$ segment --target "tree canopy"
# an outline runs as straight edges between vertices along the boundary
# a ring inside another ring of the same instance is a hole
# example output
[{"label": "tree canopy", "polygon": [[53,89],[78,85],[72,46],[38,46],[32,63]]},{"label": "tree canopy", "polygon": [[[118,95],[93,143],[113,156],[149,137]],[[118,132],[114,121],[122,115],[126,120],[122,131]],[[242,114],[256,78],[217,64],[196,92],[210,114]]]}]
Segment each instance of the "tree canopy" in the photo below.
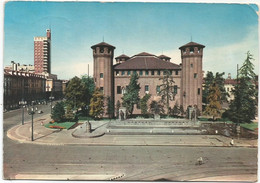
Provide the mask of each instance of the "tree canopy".
[{"label": "tree canopy", "polygon": [[104,96],[100,90],[99,88],[96,88],[91,99],[90,106],[90,116],[94,117],[95,119],[102,118],[104,110]]},{"label": "tree canopy", "polygon": [[53,108],[52,110],[51,117],[54,121],[61,122],[65,119],[65,111],[64,106],[65,106],[63,102],[57,102]]},{"label": "tree canopy", "polygon": [[75,77],[70,80],[67,87],[65,91],[65,98],[67,99],[67,103],[70,107],[71,108],[77,110],[80,108],[84,107],[86,105],[85,102],[85,97],[86,87],[81,81],[81,79],[75,76]]},{"label": "tree canopy", "polygon": [[145,97],[144,95],[140,101],[141,114],[144,115],[148,115],[148,105],[147,105],[149,98],[150,100],[151,94],[145,94]]},{"label": "tree canopy", "polygon": [[213,120],[215,120],[215,118],[220,116],[221,112],[221,93],[219,88],[217,84],[215,82],[210,86],[209,90],[209,94],[207,98],[207,101],[210,103],[206,106],[205,113],[212,116],[213,116]]},{"label": "tree canopy", "polygon": [[231,121],[238,123],[248,123],[252,122],[253,119],[255,119],[257,106],[257,91],[255,85],[255,79],[254,66],[251,61],[253,58],[249,51],[248,53],[247,51],[247,57],[242,66],[239,70],[238,76],[237,83],[234,90],[233,89],[234,98],[231,102],[230,108],[226,113]]},{"label": "tree canopy", "polygon": [[126,109],[127,113],[131,116],[134,108],[134,105],[139,103],[140,97],[139,99],[140,84],[138,84],[138,81],[139,77],[137,73],[133,73],[131,76],[130,82],[128,86],[126,87],[126,91],[123,95],[122,100],[123,100],[122,105],[127,108]]},{"label": "tree canopy", "polygon": [[165,69],[163,78],[160,78],[161,81],[162,79],[162,84],[160,86],[160,90],[159,94],[161,97],[161,99],[162,103],[166,104],[167,110],[167,112],[168,116],[170,112],[169,107],[169,102],[174,100],[175,96],[174,91],[174,83],[173,77],[170,71]]},{"label": "tree canopy", "polygon": [[210,88],[214,83],[218,86],[220,93],[221,97],[220,98],[221,105],[224,101],[225,103],[227,100],[228,93],[226,91],[224,85],[225,80],[223,76],[224,76],[225,73],[223,71],[222,73],[216,72],[215,77],[214,74],[210,71],[208,71],[206,76],[205,78],[204,87],[202,95],[202,102],[207,105],[208,103],[209,105],[208,97],[210,93]]}]

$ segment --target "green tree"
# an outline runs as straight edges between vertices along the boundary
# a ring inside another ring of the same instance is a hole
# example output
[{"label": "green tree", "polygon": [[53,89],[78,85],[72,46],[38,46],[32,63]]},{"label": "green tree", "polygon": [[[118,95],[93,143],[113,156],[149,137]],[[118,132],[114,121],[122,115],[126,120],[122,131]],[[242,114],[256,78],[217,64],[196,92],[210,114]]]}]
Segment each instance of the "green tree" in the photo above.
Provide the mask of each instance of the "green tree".
[{"label": "green tree", "polygon": [[93,77],[91,77],[87,75],[83,75],[81,78],[81,81],[85,87],[84,102],[85,107],[82,108],[84,114],[88,114],[89,113],[88,109],[90,108],[86,107],[90,105],[90,101],[93,95],[95,89],[95,85]]},{"label": "green tree", "polygon": [[114,106],[113,101],[112,101],[110,96],[108,96],[107,99],[107,114],[109,118],[109,119],[113,118],[114,114]]},{"label": "green tree", "polygon": [[153,100],[150,104],[150,109],[151,113],[155,114],[159,114],[164,113],[164,110],[163,105],[158,102]]},{"label": "green tree", "polygon": [[100,90],[99,88],[96,88],[91,99],[90,104],[90,113],[89,113],[93,118],[98,119],[103,117],[104,107],[104,96]]},{"label": "green tree", "polygon": [[138,77],[137,73],[133,73],[131,76],[130,82],[128,86],[127,88],[126,86],[126,93],[124,93],[122,98],[123,102],[122,105],[127,108],[126,109],[127,113],[131,116],[134,108],[134,105],[139,103],[140,98],[139,97],[140,85],[138,83],[139,75]]},{"label": "green tree", "polygon": [[213,116],[213,121],[215,121],[215,118],[220,116],[221,112],[221,93],[219,88],[217,84],[215,83],[214,83],[210,86],[209,90],[209,94],[207,98],[207,101],[210,103],[206,106],[205,113],[212,116]]},{"label": "green tree", "polygon": [[227,102],[228,93],[226,91],[224,85],[225,81],[224,77],[223,77],[225,73],[223,71],[222,73],[216,72],[215,75],[210,71],[208,71],[206,76],[204,80],[204,85],[202,95],[202,102],[207,105],[208,103],[209,105],[209,101],[207,100],[210,92],[210,88],[213,84],[213,83],[217,84],[219,89],[221,93],[221,101],[220,99],[221,105],[223,102]]},{"label": "green tree", "polygon": [[74,108],[76,111],[80,108],[86,107],[85,106],[85,95],[86,89],[85,85],[81,82],[81,79],[75,76],[75,77],[70,80],[66,89],[65,90],[65,97],[67,100],[67,105],[71,106],[70,107],[70,108]]},{"label": "green tree", "polygon": [[170,111],[169,108],[169,102],[174,100],[175,96],[174,91],[174,83],[173,77],[170,71],[165,69],[163,78],[160,78],[161,81],[162,79],[162,84],[160,86],[160,90],[159,95],[161,96],[161,100],[164,105],[166,102],[167,114],[168,116]]},{"label": "green tree", "polygon": [[64,120],[65,116],[65,111],[64,106],[65,106],[63,102],[60,102],[56,103],[52,110],[51,117],[54,121],[61,122]]},{"label": "green tree", "polygon": [[255,79],[254,66],[251,61],[253,58],[249,51],[248,53],[247,51],[247,57],[242,66],[239,70],[239,73],[237,83],[233,91],[234,96],[234,100],[231,101],[230,109],[225,113],[228,114],[229,119],[237,123],[248,123],[252,122],[253,119],[255,119],[257,106],[257,91],[255,87]]},{"label": "green tree", "polygon": [[149,115],[148,114],[148,105],[147,105],[149,98],[150,100],[151,94],[145,94],[145,97],[144,95],[140,101],[141,114],[145,116]]},{"label": "green tree", "polygon": [[75,121],[75,113],[73,111],[72,107],[70,105],[66,105],[65,118],[67,121]]},{"label": "green tree", "polygon": [[177,102],[176,102],[172,110],[172,115],[175,117],[179,116],[181,111],[180,112],[180,108]]},{"label": "green tree", "polygon": [[183,105],[180,105],[179,111],[180,109],[180,114],[183,118],[185,112],[184,111]]},{"label": "green tree", "polygon": [[121,106],[121,104],[119,100],[117,100],[116,107],[116,117],[118,120],[119,116],[119,110]]}]

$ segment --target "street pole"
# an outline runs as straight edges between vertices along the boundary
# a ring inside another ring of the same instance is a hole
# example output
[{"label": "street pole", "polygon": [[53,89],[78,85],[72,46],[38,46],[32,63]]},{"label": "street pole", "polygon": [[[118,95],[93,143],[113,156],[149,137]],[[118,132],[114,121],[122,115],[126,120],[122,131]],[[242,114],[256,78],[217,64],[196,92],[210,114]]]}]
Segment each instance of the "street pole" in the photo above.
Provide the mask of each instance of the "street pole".
[{"label": "street pole", "polygon": [[32,113],[32,121],[31,134],[31,141],[35,140],[33,138],[33,111]]},{"label": "street pole", "polygon": [[28,103],[22,99],[22,101],[19,101],[19,105],[23,106],[22,107],[22,125],[24,125],[24,111],[25,105]]},{"label": "street pole", "polygon": [[52,113],[52,98],[51,100],[51,115]]},{"label": "street pole", "polygon": [[22,111],[22,125],[24,125],[24,110],[25,106],[22,106],[23,110]]},{"label": "street pole", "polygon": [[28,114],[32,116],[31,129],[31,141],[34,141],[33,134],[34,129],[33,128],[33,116],[35,113],[36,110],[37,112],[37,108],[38,107],[34,108],[34,101],[32,101],[32,108],[30,109],[28,109]]}]

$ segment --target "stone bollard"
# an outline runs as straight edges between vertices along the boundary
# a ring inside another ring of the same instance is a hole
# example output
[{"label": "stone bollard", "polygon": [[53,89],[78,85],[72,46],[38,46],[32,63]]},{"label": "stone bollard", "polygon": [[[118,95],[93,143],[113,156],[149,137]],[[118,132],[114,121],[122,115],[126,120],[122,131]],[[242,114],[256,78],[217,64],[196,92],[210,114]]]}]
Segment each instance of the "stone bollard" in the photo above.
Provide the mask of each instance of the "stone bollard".
[{"label": "stone bollard", "polygon": [[86,133],[91,133],[91,124],[88,122],[86,122]]}]

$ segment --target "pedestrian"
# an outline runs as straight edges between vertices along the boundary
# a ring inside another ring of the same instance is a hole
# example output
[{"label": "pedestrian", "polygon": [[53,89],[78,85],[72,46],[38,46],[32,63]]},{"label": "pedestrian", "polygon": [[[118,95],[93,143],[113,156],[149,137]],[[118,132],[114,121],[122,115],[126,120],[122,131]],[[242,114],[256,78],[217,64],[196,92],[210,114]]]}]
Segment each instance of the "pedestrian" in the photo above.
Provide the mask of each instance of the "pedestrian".
[{"label": "pedestrian", "polygon": [[201,157],[200,156],[197,160],[198,164],[201,165],[203,164],[203,158]]},{"label": "pedestrian", "polygon": [[231,147],[232,145],[233,147],[234,143],[233,137],[230,143]]}]

